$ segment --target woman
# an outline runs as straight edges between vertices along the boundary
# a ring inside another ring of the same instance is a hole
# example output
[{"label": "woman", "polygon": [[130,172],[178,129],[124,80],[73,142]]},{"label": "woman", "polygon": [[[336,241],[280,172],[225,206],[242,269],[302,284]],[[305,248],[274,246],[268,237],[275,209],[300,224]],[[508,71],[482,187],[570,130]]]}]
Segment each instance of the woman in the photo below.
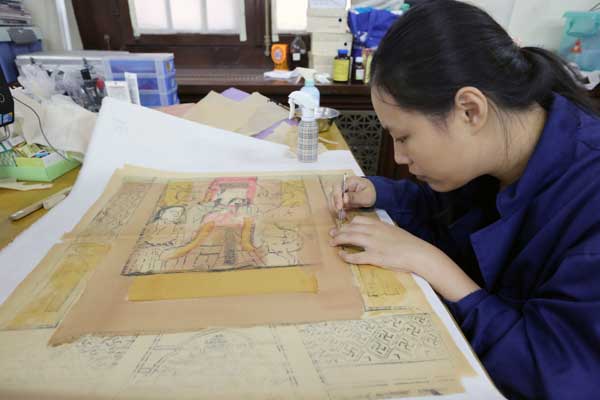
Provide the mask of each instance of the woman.
[{"label": "woman", "polygon": [[335,187],[332,208],[347,209],[373,206],[387,210],[399,227],[358,217],[332,232],[332,246],[353,245],[364,248],[363,252],[352,254],[341,251],[340,256],[349,263],[365,263],[412,272],[425,278],[446,302],[498,388],[509,398],[598,398],[600,391],[600,124],[596,107],[573,80],[570,70],[559,58],[541,48],[518,47],[504,30],[486,13],[466,3],[448,0],[421,3],[398,20],[384,38],[371,64],[372,102],[380,120],[393,139],[396,163],[405,165],[423,184],[377,177],[349,179],[346,193]]}]

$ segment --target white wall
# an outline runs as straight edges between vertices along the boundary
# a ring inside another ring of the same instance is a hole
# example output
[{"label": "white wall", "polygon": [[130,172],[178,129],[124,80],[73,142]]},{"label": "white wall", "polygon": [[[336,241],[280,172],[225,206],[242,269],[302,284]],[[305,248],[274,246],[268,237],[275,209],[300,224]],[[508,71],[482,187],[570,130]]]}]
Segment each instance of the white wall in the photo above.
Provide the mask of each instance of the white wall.
[{"label": "white wall", "polygon": [[512,36],[525,46],[539,46],[554,50],[558,49],[562,35],[564,24],[563,14],[567,11],[587,11],[599,2],[596,0],[473,0],[468,1],[479,6],[489,12],[500,23],[505,27]]},{"label": "white wall", "polygon": [[[476,5],[484,9],[489,13],[516,39],[525,46],[539,46],[554,50],[558,49],[562,35],[564,23],[562,16],[566,11],[587,11],[600,1],[600,0],[462,0]],[[373,0],[352,0],[351,5],[355,6]],[[385,4],[385,0],[378,0]]]},{"label": "white wall", "polygon": [[[552,50],[558,49],[564,24],[562,16],[566,11],[587,11],[600,0],[466,0],[486,10],[504,26],[512,36],[519,40],[524,45],[532,45],[545,47]],[[55,2],[54,0],[23,0],[24,6],[32,13],[33,23],[41,29],[44,36],[44,49],[49,50],[64,50],[59,25]],[[66,1],[72,45],[75,50],[82,49],[82,44],[73,11],[71,0]],[[361,1],[352,1],[353,6]]]},{"label": "white wall", "polygon": [[552,50],[557,50],[559,46],[564,26],[563,14],[567,11],[587,11],[597,4],[599,0],[516,0],[515,5],[509,27],[509,32],[521,40],[524,45],[531,45],[545,47]]},{"label": "white wall", "polygon": [[[55,0],[23,0],[23,5],[32,15],[33,24],[37,26],[41,29],[43,36],[43,42],[44,50],[57,51],[65,50],[61,33]],[[68,19],[72,46],[74,50],[79,50],[83,48],[74,14],[71,0],[66,0]]]}]

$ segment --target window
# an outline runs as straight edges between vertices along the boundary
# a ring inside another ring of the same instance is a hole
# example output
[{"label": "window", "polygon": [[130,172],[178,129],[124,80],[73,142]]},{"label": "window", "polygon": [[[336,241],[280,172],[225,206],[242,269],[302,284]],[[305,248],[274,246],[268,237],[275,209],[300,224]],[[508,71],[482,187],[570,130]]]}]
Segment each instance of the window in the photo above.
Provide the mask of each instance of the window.
[{"label": "window", "polygon": [[130,16],[135,37],[144,34],[165,34],[188,33],[215,34],[238,34],[245,35],[245,19],[243,22],[245,11],[244,0],[129,0]]},{"label": "window", "polygon": [[[244,35],[245,25],[245,8],[244,1],[236,0],[129,0],[131,21],[135,36],[146,34],[198,33],[203,34],[239,34]],[[271,0],[273,29],[279,33],[291,33],[306,32],[308,0]]]},{"label": "window", "polygon": [[[291,43],[297,33],[305,32],[307,7],[311,0],[100,0],[72,0],[82,41],[85,49],[107,50],[125,50],[133,52],[167,52],[174,53],[177,68],[212,68],[231,67],[264,69],[272,67],[269,48],[272,42]],[[310,49],[310,35],[302,35],[306,44]]]},{"label": "window", "polygon": [[287,33],[306,32],[307,26],[307,16],[308,0],[275,0],[272,2],[273,6],[274,29],[279,33]]}]

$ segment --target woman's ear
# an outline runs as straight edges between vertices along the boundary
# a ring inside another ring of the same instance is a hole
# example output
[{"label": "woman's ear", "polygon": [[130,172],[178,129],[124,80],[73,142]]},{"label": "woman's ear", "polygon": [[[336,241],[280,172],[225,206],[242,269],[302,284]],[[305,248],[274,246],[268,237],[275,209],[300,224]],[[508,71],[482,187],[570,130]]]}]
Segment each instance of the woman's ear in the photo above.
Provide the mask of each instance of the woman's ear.
[{"label": "woman's ear", "polygon": [[459,119],[472,133],[476,133],[486,124],[489,110],[489,105],[487,97],[478,89],[474,87],[463,87],[455,94],[455,114]]}]

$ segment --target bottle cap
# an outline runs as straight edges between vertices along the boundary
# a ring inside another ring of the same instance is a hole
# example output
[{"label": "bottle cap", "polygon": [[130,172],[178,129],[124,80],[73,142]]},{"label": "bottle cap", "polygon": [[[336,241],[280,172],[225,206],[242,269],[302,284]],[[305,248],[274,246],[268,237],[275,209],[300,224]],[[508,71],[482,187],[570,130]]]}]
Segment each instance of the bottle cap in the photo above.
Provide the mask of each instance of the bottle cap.
[{"label": "bottle cap", "polygon": [[363,57],[361,56],[359,56],[355,58],[355,61],[358,63],[362,63],[363,61]]},{"label": "bottle cap", "polygon": [[308,78],[310,79],[305,79],[305,86],[315,86],[315,84],[314,79],[312,79]]},{"label": "bottle cap", "polygon": [[338,56],[347,56],[348,54],[348,50],[346,49],[338,49]]},{"label": "bottle cap", "polygon": [[85,68],[80,71],[82,76],[83,80],[91,80],[91,75],[89,69]]}]

